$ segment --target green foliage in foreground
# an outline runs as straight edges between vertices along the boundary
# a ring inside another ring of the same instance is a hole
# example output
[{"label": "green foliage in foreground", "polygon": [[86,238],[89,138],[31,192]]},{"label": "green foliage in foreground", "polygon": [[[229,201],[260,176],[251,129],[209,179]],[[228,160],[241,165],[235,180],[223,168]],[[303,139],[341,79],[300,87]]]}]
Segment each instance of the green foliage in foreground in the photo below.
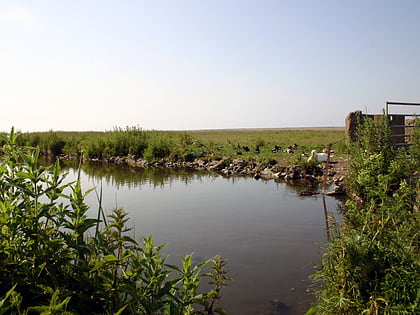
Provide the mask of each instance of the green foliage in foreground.
[{"label": "green foliage in foreground", "polygon": [[351,200],[346,203],[346,214],[341,228],[336,231],[323,258],[321,268],[314,277],[320,286],[318,294],[318,304],[310,309],[307,314],[419,314],[420,306],[420,262],[419,251],[420,221],[419,168],[420,154],[420,129],[415,130],[413,145],[408,149],[395,150],[390,146],[388,124],[384,120],[379,122],[367,121],[363,129],[359,130],[359,142],[351,145],[352,159],[348,183],[353,192],[361,197],[358,202]]},{"label": "green foliage in foreground", "polygon": [[[40,147],[43,154],[79,156],[81,152],[86,158],[99,159],[132,156],[145,159],[151,162],[166,160],[178,162],[190,162],[197,158],[212,159],[222,157],[238,158],[262,162],[282,162],[286,164],[294,163],[297,156],[304,152],[309,154],[312,149],[320,151],[333,142],[336,154],[344,153],[344,130],[246,130],[224,130],[190,131],[179,132],[175,131],[145,131],[138,127],[126,127],[104,132],[54,132],[22,133],[17,140],[19,145],[26,146]],[[299,145],[295,155],[285,154],[283,150],[295,143]],[[273,154],[272,149],[277,146],[282,148]],[[248,147],[249,151],[243,148]]]},{"label": "green foliage in foreground", "polygon": [[[142,246],[129,236],[126,225],[127,215],[122,209],[114,209],[107,219],[100,209],[97,218],[87,217],[88,208],[84,202],[85,195],[79,181],[64,185],[58,162],[52,167],[38,167],[39,149],[35,150],[16,145],[16,137],[12,130],[11,136],[2,138],[4,144],[0,151],[0,271],[0,314],[181,314],[224,314],[223,310],[216,306],[222,288],[230,278],[224,270],[225,262],[218,256],[194,266],[191,254],[183,257],[180,266],[168,265],[161,251],[165,246],[155,246],[151,236],[143,240]],[[213,287],[206,293],[200,293],[200,283],[208,278]],[[202,272],[207,265],[209,272]]]}]

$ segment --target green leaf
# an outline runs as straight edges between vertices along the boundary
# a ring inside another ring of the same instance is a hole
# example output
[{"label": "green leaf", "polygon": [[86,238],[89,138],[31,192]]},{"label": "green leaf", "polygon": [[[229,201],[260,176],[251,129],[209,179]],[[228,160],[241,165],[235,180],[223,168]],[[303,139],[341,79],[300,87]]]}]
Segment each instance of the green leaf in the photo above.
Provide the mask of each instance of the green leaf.
[{"label": "green leaf", "polygon": [[114,256],[116,255],[111,254],[106,256],[101,259],[103,260],[98,261],[95,266],[91,271],[92,272],[94,272],[102,268],[107,265],[112,264],[119,261],[117,257]]},{"label": "green leaf", "polygon": [[133,244],[137,244],[137,241],[134,239],[128,236],[122,236],[121,239],[122,241],[129,242]]},{"label": "green leaf", "polygon": [[320,312],[320,309],[318,305],[316,305],[311,307],[310,307],[306,313],[304,314],[307,315],[311,315],[317,313],[319,310]]},{"label": "green leaf", "polygon": [[219,307],[217,308],[215,308],[214,312],[215,312],[222,315],[227,315],[226,311],[223,309]]},{"label": "green leaf", "polygon": [[116,315],[121,315],[123,312],[128,306],[128,304],[125,305],[121,308],[115,313],[113,314]]},{"label": "green leaf", "polygon": [[17,285],[15,284],[6,294],[1,300],[0,298],[0,315],[5,314],[6,314],[12,305],[6,305],[6,301],[7,303],[10,296],[14,291]]}]

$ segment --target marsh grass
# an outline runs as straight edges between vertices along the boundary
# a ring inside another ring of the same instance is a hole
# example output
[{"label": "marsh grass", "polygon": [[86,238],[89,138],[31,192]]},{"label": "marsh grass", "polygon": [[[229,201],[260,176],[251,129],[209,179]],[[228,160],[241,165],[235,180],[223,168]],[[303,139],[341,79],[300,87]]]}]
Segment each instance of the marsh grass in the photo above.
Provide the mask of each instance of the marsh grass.
[{"label": "marsh grass", "polygon": [[[230,279],[224,268],[225,262],[219,256],[194,266],[191,254],[182,258],[179,266],[167,264],[161,252],[165,245],[155,246],[152,236],[144,239],[142,245],[130,237],[130,229],[127,225],[127,214],[120,208],[113,209],[108,218],[104,218],[99,193],[98,197],[100,205],[97,217],[93,219],[87,215],[89,209],[83,200],[89,192],[83,191],[79,180],[64,185],[59,162],[49,167],[39,166],[40,148],[20,147],[13,129],[8,137],[2,137],[0,168],[0,267],[2,275],[0,282],[0,314],[196,314],[224,314],[217,304],[222,289]],[[213,283],[210,291],[202,293],[199,285],[207,278]],[[207,273],[204,268],[209,268]]]}]

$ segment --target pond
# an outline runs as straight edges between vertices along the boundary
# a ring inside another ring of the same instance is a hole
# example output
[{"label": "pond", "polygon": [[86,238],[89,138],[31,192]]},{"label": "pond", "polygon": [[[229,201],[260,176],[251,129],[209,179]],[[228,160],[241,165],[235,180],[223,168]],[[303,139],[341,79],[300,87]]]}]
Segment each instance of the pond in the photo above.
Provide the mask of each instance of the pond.
[{"label": "pond", "polygon": [[[82,186],[85,191],[96,186],[98,194],[102,188],[104,210],[109,211],[117,206],[123,208],[128,212],[135,237],[138,241],[152,233],[157,245],[168,243],[164,253],[170,255],[168,261],[172,263],[181,261],[178,256],[194,252],[194,261],[199,262],[219,254],[228,261],[227,268],[234,281],[222,291],[222,305],[229,314],[239,315],[258,314],[304,314],[314,297],[309,294],[311,283],[308,277],[315,272],[315,266],[319,265],[323,245],[327,241],[324,203],[330,213],[339,218],[338,207],[340,201],[332,197],[319,195],[300,197],[298,193],[306,187],[242,177],[229,178],[214,174],[187,170],[161,169],[134,169],[124,165],[112,165],[97,163],[83,163],[81,171]],[[70,181],[77,177],[77,164],[63,162],[63,169]],[[85,201],[91,206],[91,216],[97,216],[98,200],[95,192],[91,192]]]}]

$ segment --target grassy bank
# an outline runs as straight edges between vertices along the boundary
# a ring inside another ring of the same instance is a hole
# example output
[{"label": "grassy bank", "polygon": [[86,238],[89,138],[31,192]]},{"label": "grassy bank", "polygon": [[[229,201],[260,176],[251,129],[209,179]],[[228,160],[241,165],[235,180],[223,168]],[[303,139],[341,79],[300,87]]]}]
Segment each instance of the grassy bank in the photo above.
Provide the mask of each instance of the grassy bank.
[{"label": "grassy bank", "polygon": [[351,156],[350,173],[347,179],[347,183],[354,198],[346,203],[343,224],[334,231],[335,234],[328,245],[319,270],[314,278],[318,287],[318,303],[307,314],[418,314],[420,309],[420,259],[419,255],[420,235],[420,132],[418,128],[413,138],[413,144],[409,149],[394,150],[390,144],[390,131],[386,120],[375,122],[367,119],[365,126],[359,130],[358,142],[350,144],[349,149]]},{"label": "grassy bank", "polygon": [[[92,218],[87,216],[88,208],[84,202],[84,198],[88,192],[83,192],[79,180],[69,184],[63,184],[64,175],[60,175],[60,167],[58,162],[52,167],[39,167],[38,162],[40,151],[19,146],[18,139],[12,130],[10,136],[1,138],[3,144],[0,150],[0,266],[0,314],[197,314],[225,314],[217,305],[221,290],[229,279],[224,269],[225,262],[218,256],[196,265],[192,264],[192,255],[181,256],[179,265],[168,265],[161,251],[165,245],[155,246],[152,236],[144,239],[142,244],[131,238],[130,228],[126,224],[128,215],[121,209],[114,209],[107,218],[103,212],[99,196],[97,216]],[[208,289],[204,292],[201,285],[203,281]]]},{"label": "grassy bank", "polygon": [[[278,129],[207,130],[193,131],[147,131],[137,127],[126,127],[104,132],[62,132],[22,133],[17,141],[19,145],[32,146],[39,146],[44,154],[79,156],[82,152],[86,158],[99,159],[121,157],[133,155],[151,162],[164,159],[177,162],[182,161],[192,161],[198,158],[207,158],[212,159],[221,157],[240,158],[247,160],[287,164],[293,164],[297,158],[303,153],[309,154],[312,149],[321,150],[325,148],[330,144],[334,144],[333,148],[339,154],[343,152],[344,144],[344,130],[339,128],[328,128],[308,130]],[[285,148],[298,144],[293,155],[284,152]]]}]

